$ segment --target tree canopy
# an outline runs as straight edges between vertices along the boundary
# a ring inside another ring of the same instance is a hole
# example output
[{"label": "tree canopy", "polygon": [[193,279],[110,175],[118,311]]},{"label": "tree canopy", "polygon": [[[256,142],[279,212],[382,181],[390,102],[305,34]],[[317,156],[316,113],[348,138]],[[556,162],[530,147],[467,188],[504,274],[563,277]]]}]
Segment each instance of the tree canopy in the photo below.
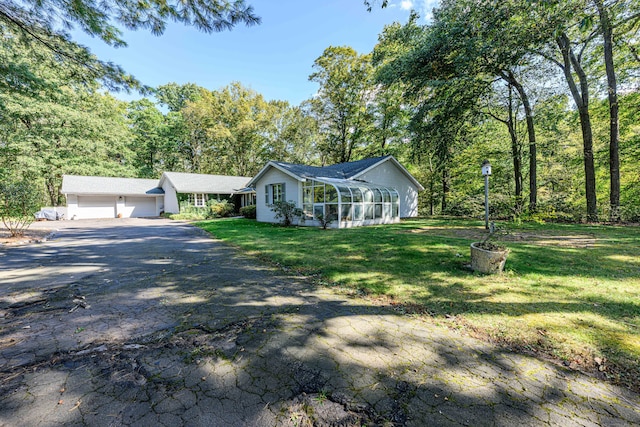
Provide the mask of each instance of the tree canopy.
[{"label": "tree canopy", "polygon": [[[5,46],[18,43],[29,49],[38,50],[44,48],[55,54],[55,61],[67,67],[71,67],[85,77],[85,81],[99,80],[110,90],[129,89],[142,89],[143,85],[117,65],[99,60],[85,47],[74,42],[67,30],[77,28],[115,47],[125,47],[126,43],[122,36],[122,28],[131,30],[146,29],[157,35],[163,34],[168,22],[177,22],[194,27],[205,32],[213,32],[227,30],[240,23],[251,25],[260,23],[260,18],[254,14],[253,7],[246,4],[244,0],[170,1],[125,2],[109,0],[97,2],[92,1],[32,0],[19,1],[3,0],[0,4],[0,34],[3,38]],[[33,79],[29,70],[19,56],[9,55],[3,57],[3,63],[0,70],[5,82],[12,82],[8,87],[14,90],[32,88],[37,81]]]},{"label": "tree canopy", "polygon": [[[54,16],[84,3],[2,3],[0,14],[0,177],[14,181],[27,174],[38,187],[42,204],[63,204],[60,183],[63,174],[158,177],[164,170],[252,176],[269,160],[319,165],[389,154],[396,156],[427,189],[419,198],[422,214],[482,215],[483,183],[478,170],[484,158],[493,163],[491,213],[493,218],[640,221],[640,131],[636,116],[640,106],[638,41],[640,0],[505,0],[501,1],[443,0],[428,23],[413,12],[407,22],[385,26],[372,52],[359,53],[349,46],[328,46],[311,65],[310,79],[318,84],[317,95],[296,106],[282,100],[270,100],[238,81],[218,89],[170,82],[147,91],[152,97],[126,103],[104,93],[104,89],[140,87],[139,83],[116,66],[103,63],[72,42]],[[88,29],[112,45],[120,45],[118,27],[129,29],[126,16],[104,9],[109,3],[89,4],[79,17],[67,17],[67,24],[82,27],[96,20],[97,25]],[[172,20],[198,26],[190,12],[178,19],[155,3],[141,5],[143,12],[130,27],[159,31]],[[218,2],[206,6],[224,8],[221,26],[258,22],[245,2]],[[20,10],[34,9],[34,21],[24,28],[9,19]],[[368,6],[384,6],[385,1],[371,1]],[[187,4],[172,4],[176,11]],[[135,22],[155,16],[149,23]]]}]

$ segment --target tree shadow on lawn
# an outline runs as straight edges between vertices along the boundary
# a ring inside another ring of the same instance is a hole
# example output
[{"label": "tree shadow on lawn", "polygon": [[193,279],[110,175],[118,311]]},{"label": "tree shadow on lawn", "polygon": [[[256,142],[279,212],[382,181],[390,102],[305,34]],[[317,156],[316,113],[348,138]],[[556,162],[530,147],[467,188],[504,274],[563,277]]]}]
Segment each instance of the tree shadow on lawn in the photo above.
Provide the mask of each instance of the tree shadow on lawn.
[{"label": "tree shadow on lawn", "polygon": [[[186,235],[150,236],[98,245],[87,242],[57,247],[64,259],[76,257],[80,263],[115,268],[82,277],[69,285],[68,291],[80,289],[91,295],[92,309],[51,313],[36,309],[2,318],[3,331],[15,331],[27,317],[31,328],[22,330],[29,339],[13,344],[14,354],[33,353],[34,358],[17,367],[5,365],[0,368],[0,420],[9,424],[41,425],[81,423],[85,425],[180,424],[195,425],[303,425],[303,421],[349,425],[496,425],[566,423],[579,418],[603,424],[614,422],[640,423],[640,415],[631,408],[640,404],[637,395],[559,368],[473,340],[384,308],[314,287],[306,277],[286,275],[228,247],[189,231]],[[173,261],[170,267],[156,263],[164,247]],[[0,347],[2,356],[7,357],[7,347]],[[47,290],[46,282],[34,290]],[[137,263],[128,259],[136,253]]]},{"label": "tree shadow on lawn", "polygon": [[[640,275],[640,268],[627,262],[606,260],[606,270],[600,269],[595,249],[555,248],[542,248],[524,244],[514,245],[507,264],[509,272],[498,276],[482,276],[470,272],[461,257],[456,257],[456,246],[444,247],[432,243],[416,256],[424,256],[424,263],[410,262],[412,268],[399,271],[384,267],[395,262],[401,263],[406,249],[377,251],[378,262],[369,264],[349,273],[333,273],[329,275],[350,284],[364,294],[388,295],[394,303],[418,304],[410,309],[442,318],[455,318],[450,323],[470,329],[476,336],[500,342],[508,346],[526,351],[534,350],[555,358],[560,357],[580,361],[580,368],[603,376],[610,375],[614,380],[639,389],[635,378],[640,374],[640,329],[640,303],[633,297],[632,284]],[[598,370],[606,367],[595,362],[596,357],[607,360],[609,372],[603,373]],[[583,335],[570,345],[569,334]],[[497,337],[500,327],[511,331]],[[500,326],[495,325],[499,317]]]}]

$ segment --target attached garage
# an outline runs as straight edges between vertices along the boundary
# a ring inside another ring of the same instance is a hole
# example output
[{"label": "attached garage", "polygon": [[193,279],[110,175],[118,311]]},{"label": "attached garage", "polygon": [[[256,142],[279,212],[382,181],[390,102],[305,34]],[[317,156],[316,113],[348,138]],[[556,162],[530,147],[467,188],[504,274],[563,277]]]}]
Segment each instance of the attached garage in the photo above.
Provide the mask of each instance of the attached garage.
[{"label": "attached garage", "polygon": [[76,215],[78,219],[103,218],[114,218],[117,216],[116,211],[116,198],[113,196],[77,196],[77,210]]},{"label": "attached garage", "polygon": [[158,181],[145,179],[78,176],[67,175],[63,177],[62,191],[67,199],[67,218],[76,219],[146,217],[158,216],[164,209],[164,191],[158,187]]},{"label": "attached garage", "polygon": [[124,199],[124,206],[123,217],[150,217],[159,215],[156,209],[156,197],[144,197],[126,196]]}]

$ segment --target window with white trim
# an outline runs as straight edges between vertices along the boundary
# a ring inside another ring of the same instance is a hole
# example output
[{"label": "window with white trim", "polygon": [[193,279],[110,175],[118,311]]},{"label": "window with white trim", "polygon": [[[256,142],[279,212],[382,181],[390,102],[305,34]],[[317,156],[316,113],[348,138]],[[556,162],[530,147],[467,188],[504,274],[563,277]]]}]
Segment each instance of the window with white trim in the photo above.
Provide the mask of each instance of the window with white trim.
[{"label": "window with white trim", "polygon": [[190,194],[189,195],[189,204],[196,207],[204,207],[206,206],[207,196],[206,194],[192,193]]},{"label": "window with white trim", "polygon": [[286,200],[285,191],[285,183],[278,183],[276,184],[272,184],[265,186],[265,198],[266,204],[273,204],[277,202]]}]

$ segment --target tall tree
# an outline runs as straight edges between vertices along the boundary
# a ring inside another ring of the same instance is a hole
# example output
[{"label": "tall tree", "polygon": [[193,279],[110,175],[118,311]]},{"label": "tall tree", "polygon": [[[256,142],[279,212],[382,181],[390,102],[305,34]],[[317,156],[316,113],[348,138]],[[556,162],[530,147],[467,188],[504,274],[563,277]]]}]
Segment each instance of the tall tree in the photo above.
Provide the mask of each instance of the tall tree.
[{"label": "tall tree", "polygon": [[317,96],[311,101],[312,109],[318,120],[321,132],[325,134],[326,142],[320,149],[324,152],[328,161],[338,163],[351,161],[359,148],[365,142],[365,136],[372,121],[367,105],[373,94],[372,80],[372,68],[369,55],[360,55],[353,49],[349,47],[328,47],[313,64],[314,72],[309,76],[309,80],[317,82],[320,87]]},{"label": "tall tree", "polygon": [[145,99],[130,102],[127,108],[127,116],[131,123],[131,129],[133,136],[132,149],[135,153],[137,174],[140,177],[144,177],[153,178],[158,176],[164,168],[163,149],[166,144],[164,138],[166,134],[163,114],[156,107],[149,99]]},{"label": "tall tree", "polygon": [[247,176],[257,173],[264,164],[268,133],[264,130],[273,126],[268,113],[268,105],[262,95],[236,82],[217,91],[207,92],[196,101],[187,103],[186,107],[182,110],[194,149],[194,155],[198,155],[199,172]]},{"label": "tall tree", "polygon": [[152,91],[160,104],[167,107],[172,112],[178,112],[185,108],[187,103],[196,101],[204,94],[205,89],[193,83],[179,84],[172,82],[156,88]]},{"label": "tall tree", "polygon": [[[584,51],[591,36],[582,42],[582,50],[576,51],[566,32],[560,31],[556,37],[556,43],[562,59],[552,59],[562,70],[579,114],[582,135],[585,182],[585,190],[587,213],[587,221],[598,221],[596,183],[593,144],[593,133],[589,109],[590,101],[589,83],[587,74],[583,66]],[[577,83],[574,74],[578,79]]]},{"label": "tall tree", "polygon": [[[514,88],[512,84],[507,81],[506,88],[506,93],[500,93],[496,96],[501,99],[497,102],[502,105],[497,108],[501,111],[495,111],[492,105],[496,103],[493,99],[488,102],[485,110],[486,114],[506,126],[511,142],[511,156],[513,164],[513,170],[515,190],[515,204],[514,208],[517,215],[522,211],[523,193],[522,153],[522,146],[520,138],[521,133],[519,129],[517,116],[519,108],[514,97]],[[506,114],[502,114],[504,110]]]},{"label": "tall tree", "polygon": [[57,56],[43,46],[26,46],[9,39],[8,44],[0,44],[0,56],[12,55],[7,50],[8,45],[24,67],[40,89],[34,90],[34,86],[18,91],[8,88],[0,88],[0,132],[2,136],[0,167],[26,174],[37,180],[52,205],[63,203],[60,188],[62,174],[68,173],[83,174],[104,174],[125,176],[133,174],[132,154],[128,148],[131,137],[125,117],[125,103],[98,92],[99,86],[94,82],[85,82],[85,75],[75,73],[76,69],[67,67],[57,61]]},{"label": "tall tree", "polygon": [[609,106],[609,163],[610,185],[610,220],[615,222],[620,220],[620,147],[620,134],[618,92],[618,77],[614,57],[614,45],[617,37],[619,45],[634,43],[628,39],[637,41],[637,36],[639,29],[637,25],[640,21],[640,3],[636,0],[591,0],[595,7],[599,29],[602,39],[603,60],[607,79],[607,95]]}]

